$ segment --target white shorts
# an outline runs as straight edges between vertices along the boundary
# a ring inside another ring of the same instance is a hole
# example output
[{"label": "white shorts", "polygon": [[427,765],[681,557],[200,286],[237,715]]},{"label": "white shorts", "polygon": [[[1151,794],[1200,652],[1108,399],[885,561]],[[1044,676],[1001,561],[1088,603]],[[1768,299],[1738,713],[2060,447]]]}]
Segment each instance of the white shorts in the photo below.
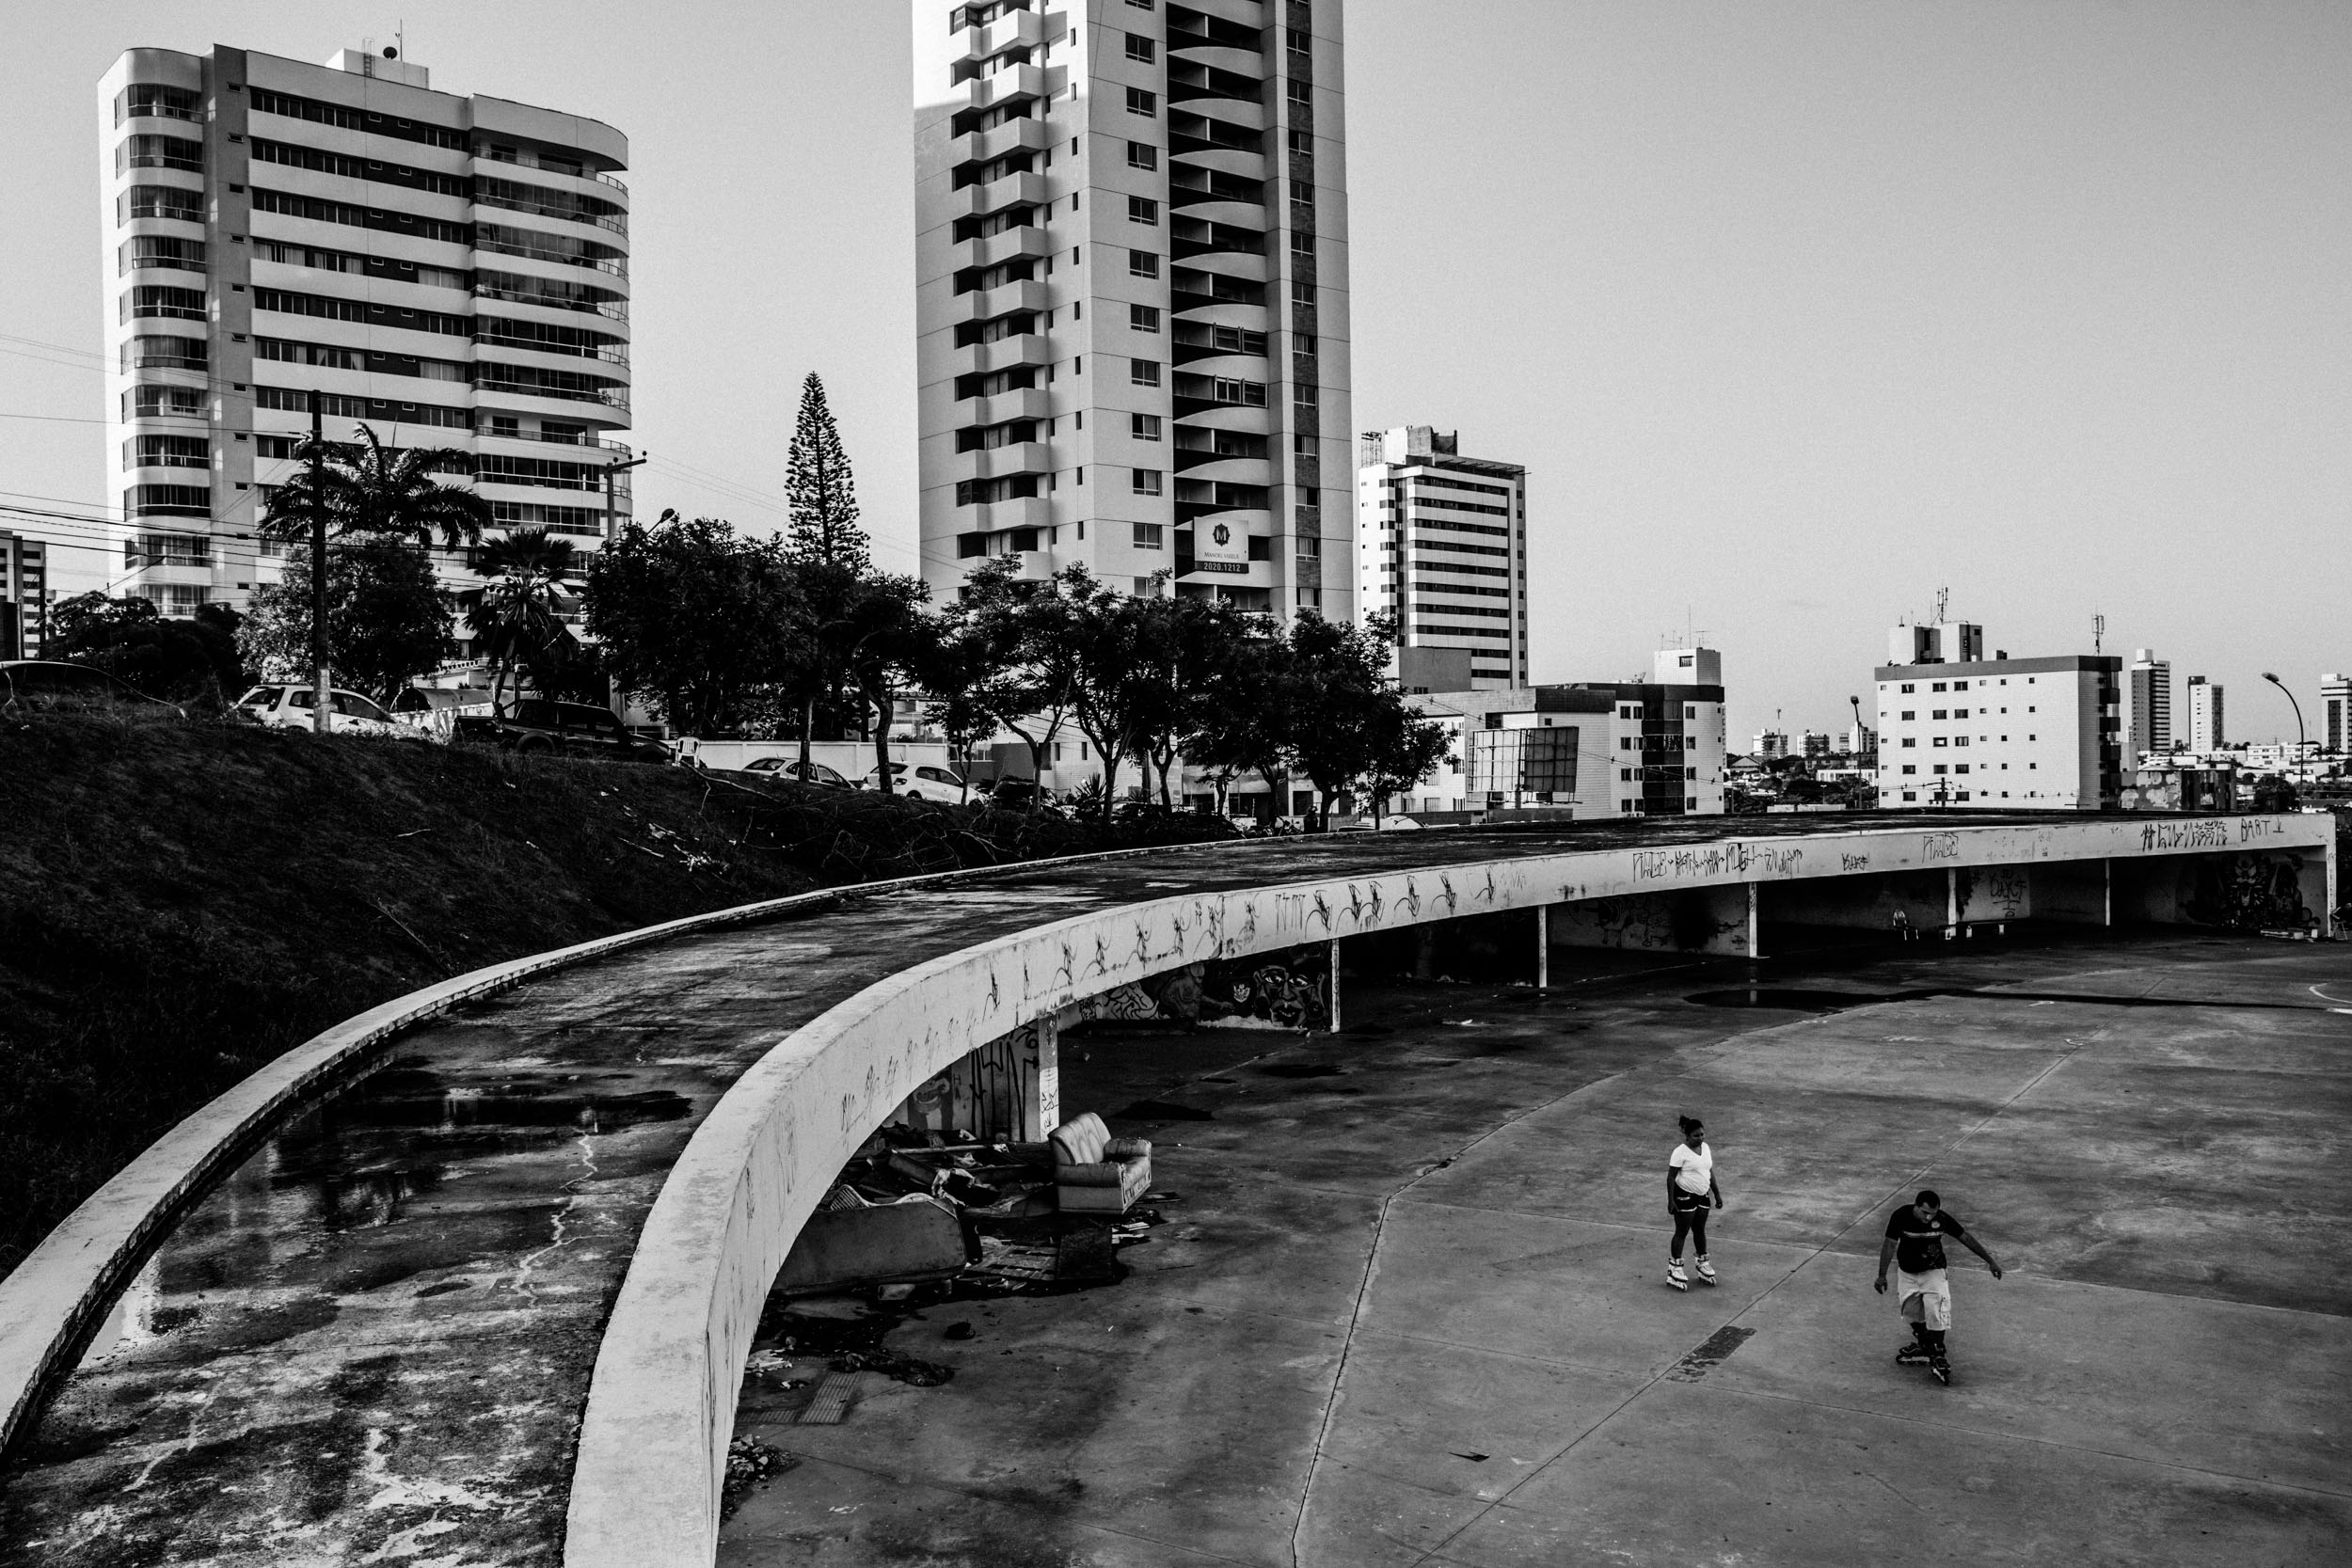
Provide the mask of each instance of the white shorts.
[{"label": "white shorts", "polygon": [[1898,1298],[1901,1314],[1906,1321],[1922,1324],[1931,1330],[1943,1331],[1950,1326],[1950,1295],[1947,1270],[1934,1269],[1916,1274],[1896,1270]]}]

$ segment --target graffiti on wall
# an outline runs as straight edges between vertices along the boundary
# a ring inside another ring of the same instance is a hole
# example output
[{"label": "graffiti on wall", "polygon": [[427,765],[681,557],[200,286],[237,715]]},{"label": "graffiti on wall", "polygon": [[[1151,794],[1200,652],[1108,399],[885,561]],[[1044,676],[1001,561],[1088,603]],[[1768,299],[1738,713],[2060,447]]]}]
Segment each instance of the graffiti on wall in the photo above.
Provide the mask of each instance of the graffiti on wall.
[{"label": "graffiti on wall", "polygon": [[2303,897],[2297,858],[2290,854],[2244,853],[2207,857],[2195,864],[2193,890],[2181,906],[2183,914],[2195,923],[2245,930],[2301,929],[2315,921]]}]

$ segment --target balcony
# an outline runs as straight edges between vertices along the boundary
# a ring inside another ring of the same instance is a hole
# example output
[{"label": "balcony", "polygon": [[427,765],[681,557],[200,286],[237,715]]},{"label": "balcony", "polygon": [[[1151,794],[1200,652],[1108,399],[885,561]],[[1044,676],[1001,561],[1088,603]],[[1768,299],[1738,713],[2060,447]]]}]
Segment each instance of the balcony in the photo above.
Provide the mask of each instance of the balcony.
[{"label": "balcony", "polygon": [[993,290],[974,293],[961,297],[957,319],[961,322],[985,321],[1021,310],[1041,313],[1049,308],[1051,301],[1048,286],[1041,278],[1005,284]]},{"label": "balcony", "polygon": [[993,236],[958,242],[959,254],[955,263],[959,268],[991,266],[1018,258],[1041,260],[1057,248],[1042,227],[1027,226]]},{"label": "balcony", "polygon": [[1003,392],[994,396],[972,400],[959,404],[955,416],[956,423],[991,425],[1022,419],[1043,420],[1051,416],[1051,403],[1049,391],[1041,387]]},{"label": "balcony", "polygon": [[1016,150],[1041,151],[1056,138],[1042,117],[1032,117],[999,126],[988,131],[970,134],[958,153],[956,162],[989,162]]},{"label": "balcony", "polygon": [[955,194],[949,209],[950,218],[979,217],[1016,206],[1028,205],[1043,208],[1051,201],[1045,178],[1041,173],[1024,172],[1006,176],[983,185],[968,186]]},{"label": "balcony", "polygon": [[1021,366],[1043,367],[1051,361],[1049,341],[1041,334],[1031,333],[1002,339],[993,342],[968,345],[956,349],[956,374],[983,373]]},{"label": "balcony", "polygon": [[1027,46],[1033,49],[1043,41],[1045,34],[1044,17],[1036,11],[1021,11],[1006,15],[981,27],[965,29],[951,55],[951,63],[960,64],[987,59],[1011,47]]},{"label": "balcony", "polygon": [[1044,100],[1047,93],[1045,71],[1040,66],[1023,65],[1004,70],[968,84],[967,110],[984,110],[1022,99]]},{"label": "balcony", "polygon": [[1052,521],[1052,501],[1049,497],[1013,498],[989,504],[958,508],[955,513],[960,531],[984,531],[993,532],[1010,529],[1041,529],[1050,526]]},{"label": "balcony", "polygon": [[1051,451],[1046,443],[1034,441],[1010,444],[995,448],[954,453],[950,470],[951,477],[958,481],[998,478],[1019,473],[1036,473],[1041,476],[1051,470]]}]

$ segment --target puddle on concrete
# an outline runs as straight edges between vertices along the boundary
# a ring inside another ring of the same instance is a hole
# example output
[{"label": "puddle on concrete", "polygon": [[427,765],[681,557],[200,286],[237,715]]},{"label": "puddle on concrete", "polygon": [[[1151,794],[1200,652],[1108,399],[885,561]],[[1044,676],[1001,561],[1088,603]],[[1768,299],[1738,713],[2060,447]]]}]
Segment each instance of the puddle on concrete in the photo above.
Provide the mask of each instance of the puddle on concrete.
[{"label": "puddle on concrete", "polygon": [[1144,1122],[1201,1121],[1215,1119],[1212,1111],[1156,1100],[1139,1100],[1120,1110],[1110,1114],[1110,1119]]},{"label": "puddle on concrete", "polygon": [[1891,998],[1870,994],[1814,990],[1752,987],[1691,993],[1684,998],[1686,1002],[1704,1006],[1732,1008],[1754,1008],[1827,1013],[1884,1002]]},{"label": "puddle on concrete", "polygon": [[1301,1079],[1341,1076],[1347,1069],[1336,1064],[1311,1063],[1265,1064],[1256,1069],[1263,1074],[1286,1079]]}]

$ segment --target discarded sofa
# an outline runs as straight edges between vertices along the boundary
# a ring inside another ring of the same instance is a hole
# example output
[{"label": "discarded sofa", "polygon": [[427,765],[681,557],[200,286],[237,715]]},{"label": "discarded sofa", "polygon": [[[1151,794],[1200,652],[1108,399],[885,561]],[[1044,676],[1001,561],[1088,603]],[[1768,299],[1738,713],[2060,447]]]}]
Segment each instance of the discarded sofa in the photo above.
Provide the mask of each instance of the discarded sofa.
[{"label": "discarded sofa", "polygon": [[918,1194],[882,1206],[858,1202],[812,1213],[783,1265],[775,1288],[786,1295],[819,1293],[880,1284],[950,1279],[977,1257],[977,1247],[953,1203]]},{"label": "discarded sofa", "polygon": [[1051,1135],[1057,1205],[1062,1212],[1120,1214],[1150,1190],[1152,1179],[1149,1140],[1112,1138],[1099,1116],[1089,1111],[1060,1125]]}]

